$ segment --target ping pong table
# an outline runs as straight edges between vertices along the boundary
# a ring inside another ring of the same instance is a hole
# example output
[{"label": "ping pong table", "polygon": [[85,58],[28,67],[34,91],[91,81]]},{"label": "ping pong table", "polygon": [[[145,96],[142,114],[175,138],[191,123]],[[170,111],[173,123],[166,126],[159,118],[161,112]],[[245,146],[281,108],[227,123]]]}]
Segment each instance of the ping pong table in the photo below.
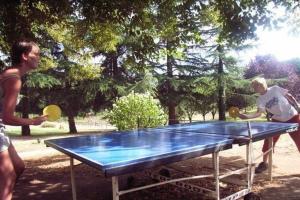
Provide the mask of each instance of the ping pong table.
[{"label": "ping pong table", "polygon": [[[113,200],[119,200],[120,196],[127,193],[136,191],[169,183],[175,183],[192,179],[197,179],[210,177],[214,178],[215,186],[214,190],[202,190],[207,195],[217,200],[221,200],[220,189],[220,181],[224,178],[237,173],[246,173],[247,184],[246,188],[222,199],[226,200],[237,199],[251,193],[255,166],[253,155],[252,143],[264,139],[269,138],[270,148],[268,152],[270,165],[272,167],[272,137],[276,135],[295,130],[299,127],[297,123],[260,122],[236,122],[214,121],[183,124],[171,125],[162,127],[136,130],[130,131],[118,131],[102,134],[71,137],[56,139],[45,140],[45,144],[69,156],[70,158],[71,179],[73,200],[77,200],[76,193],[74,170],[74,159],[78,160],[103,172],[105,176],[112,178],[112,186]],[[160,182],[127,190],[119,190],[118,176],[127,174],[194,158],[212,153],[214,173],[209,175],[200,175],[182,178],[170,179]],[[231,149],[235,144],[240,145],[245,145],[247,149],[246,154],[246,162],[245,167],[225,174],[220,174],[219,157],[219,152],[224,150]],[[269,176],[272,177],[272,172],[271,167],[269,167]]]}]

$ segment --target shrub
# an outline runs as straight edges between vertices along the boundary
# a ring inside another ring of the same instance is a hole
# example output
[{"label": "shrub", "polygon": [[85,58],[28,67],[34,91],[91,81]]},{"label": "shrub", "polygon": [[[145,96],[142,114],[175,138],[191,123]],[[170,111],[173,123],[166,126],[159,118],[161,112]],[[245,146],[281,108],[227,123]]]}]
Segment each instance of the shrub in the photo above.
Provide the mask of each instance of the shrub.
[{"label": "shrub", "polygon": [[113,104],[113,108],[106,114],[105,118],[107,118],[111,124],[115,126],[120,130],[130,130],[138,128],[143,128],[156,127],[162,125],[166,123],[166,116],[158,101],[149,94],[130,93],[129,95],[120,98]]}]

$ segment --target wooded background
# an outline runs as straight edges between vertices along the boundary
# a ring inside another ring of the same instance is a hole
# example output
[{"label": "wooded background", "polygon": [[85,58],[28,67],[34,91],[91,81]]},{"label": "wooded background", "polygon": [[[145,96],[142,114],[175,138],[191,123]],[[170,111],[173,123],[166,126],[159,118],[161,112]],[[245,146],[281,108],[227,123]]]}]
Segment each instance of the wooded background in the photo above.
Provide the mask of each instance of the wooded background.
[{"label": "wooded background", "polygon": [[[300,61],[296,59],[284,62],[280,62],[270,55],[258,56],[245,66],[241,65],[237,58],[230,56],[231,51],[247,48],[256,37],[257,26],[276,28],[284,19],[275,17],[274,8],[283,7],[290,16],[299,6],[297,0],[186,0],[120,0],[116,1],[100,0],[62,0],[58,1],[46,0],[0,0],[0,68],[10,67],[10,48],[15,41],[22,37],[31,38],[38,43],[41,49],[41,60],[39,69],[25,77],[21,94],[22,100],[17,110],[26,118],[31,113],[40,114],[42,108],[50,103],[59,105],[68,119],[70,133],[76,133],[75,117],[91,112],[99,112],[111,107],[116,98],[128,94],[132,91],[141,93],[150,92],[154,97],[159,99],[169,117],[169,124],[177,123],[180,118],[187,117],[191,120],[194,113],[205,115],[210,112],[214,118],[217,113],[219,120],[226,120],[225,109],[232,105],[244,108],[255,104],[255,96],[249,85],[249,80],[258,75],[263,75],[268,79],[270,84],[279,84],[289,89],[295,97],[300,98],[299,72]],[[22,135],[30,135],[30,128],[25,125],[22,129]],[[294,30],[296,31],[299,23],[299,17],[293,17]]]}]

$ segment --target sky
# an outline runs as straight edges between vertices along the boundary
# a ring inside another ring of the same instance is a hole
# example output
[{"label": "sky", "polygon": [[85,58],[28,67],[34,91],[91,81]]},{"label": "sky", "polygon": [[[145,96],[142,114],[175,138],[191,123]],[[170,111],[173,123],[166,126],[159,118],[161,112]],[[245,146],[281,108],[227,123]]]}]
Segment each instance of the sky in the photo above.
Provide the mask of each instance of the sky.
[{"label": "sky", "polygon": [[288,31],[287,29],[280,29],[282,30],[264,31],[259,31],[258,34],[259,39],[256,43],[256,46],[250,49],[246,50],[242,53],[245,60],[249,59],[248,60],[252,59],[257,55],[262,55],[271,54],[275,56],[279,61],[288,60],[294,58],[300,57],[300,34],[299,36],[291,35]]},{"label": "sky", "polygon": [[281,23],[280,25],[282,28],[275,30],[267,30],[262,28],[258,28],[257,33],[258,41],[254,42],[255,46],[253,48],[242,51],[237,54],[241,59],[243,63],[248,63],[252,59],[254,59],[256,55],[264,55],[271,54],[275,56],[279,61],[283,61],[288,60],[294,58],[300,58],[300,35],[292,34],[291,32],[292,26],[291,28],[291,23],[289,23],[291,17],[300,16],[300,10],[298,9],[294,10],[294,14],[290,15],[286,13],[286,11],[282,8],[278,8],[274,11],[278,17],[289,16],[289,20]]},{"label": "sky", "polygon": [[262,54],[269,53],[273,54],[280,60],[284,60],[293,58],[298,57],[300,57],[300,37],[294,36],[288,33],[286,29],[284,30],[269,32],[264,32],[260,34],[261,40],[260,38],[261,44],[259,47],[259,53]]}]

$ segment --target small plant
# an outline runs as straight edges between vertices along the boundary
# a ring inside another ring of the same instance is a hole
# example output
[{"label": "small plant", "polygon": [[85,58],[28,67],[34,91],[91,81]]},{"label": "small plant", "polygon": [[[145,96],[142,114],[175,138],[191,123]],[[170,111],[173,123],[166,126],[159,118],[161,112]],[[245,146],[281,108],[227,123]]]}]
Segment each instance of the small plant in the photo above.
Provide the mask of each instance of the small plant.
[{"label": "small plant", "polygon": [[130,130],[138,128],[145,128],[156,127],[162,125],[166,123],[166,116],[161,106],[157,100],[153,98],[150,94],[141,94],[132,92],[128,95],[120,98],[113,104],[113,108],[106,114],[105,118],[107,118],[111,124],[115,126],[120,130]]}]

